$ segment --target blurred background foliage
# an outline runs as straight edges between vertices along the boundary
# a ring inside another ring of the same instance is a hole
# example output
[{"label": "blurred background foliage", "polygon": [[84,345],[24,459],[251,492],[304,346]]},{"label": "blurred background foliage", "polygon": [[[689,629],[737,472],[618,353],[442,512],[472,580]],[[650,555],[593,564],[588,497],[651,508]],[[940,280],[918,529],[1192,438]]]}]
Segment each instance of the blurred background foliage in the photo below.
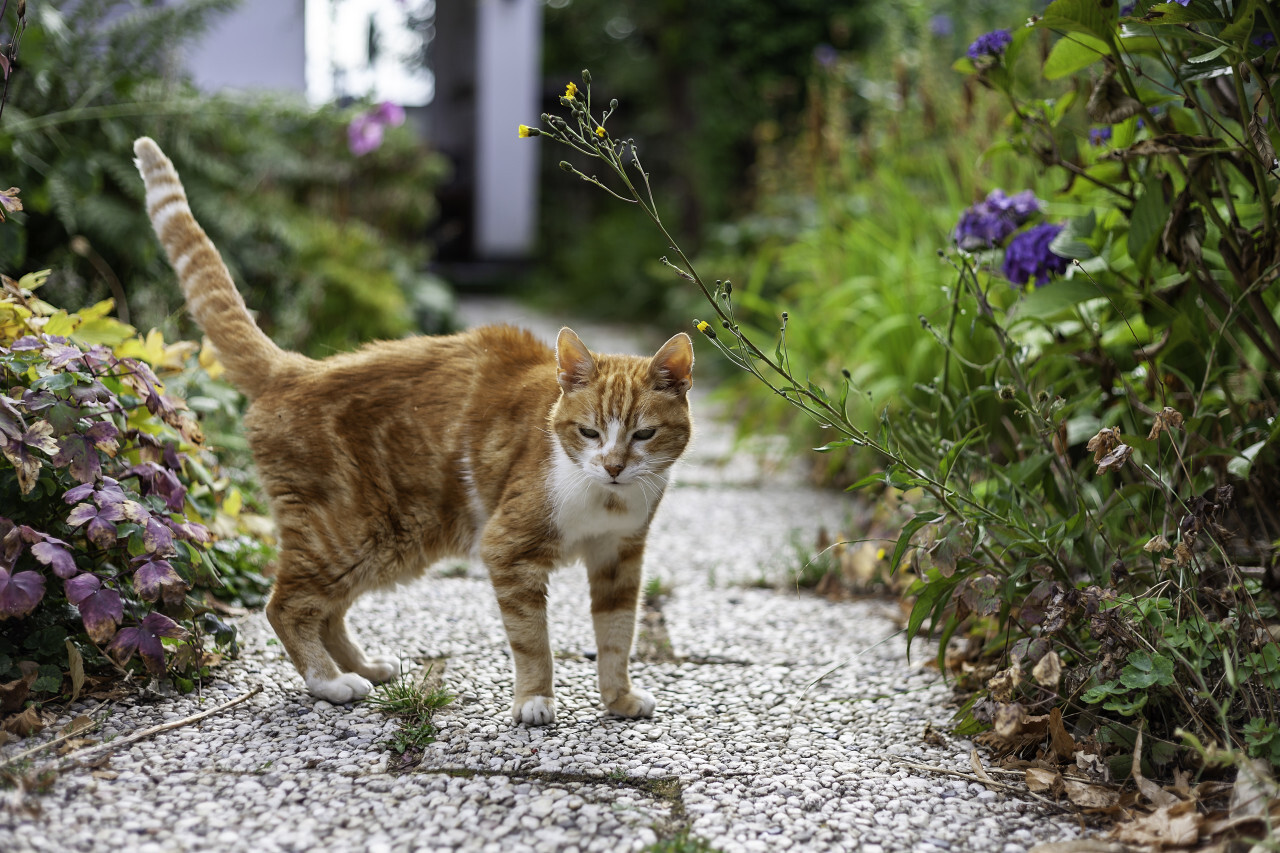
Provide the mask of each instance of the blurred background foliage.
[{"label": "blurred background foliage", "polygon": [[[553,1],[546,7],[546,69],[548,110],[582,67],[590,67],[604,99],[617,97],[623,109],[611,132],[637,140],[665,221],[703,268],[733,280],[748,318],[776,316],[788,306],[796,317],[787,339],[797,360],[833,375],[846,366],[869,396],[866,418],[937,371],[932,338],[915,317],[945,312],[953,270],[936,259],[935,250],[949,243],[956,212],[1000,183],[1038,188],[1047,180],[1028,164],[983,161],[983,152],[1000,136],[1003,111],[999,98],[950,69],[972,37],[997,16],[999,4],[966,0],[947,3],[830,2],[632,3],[591,4]],[[626,208],[564,179],[556,165],[565,152],[545,146],[539,264],[524,292],[543,305],[619,318],[646,317],[665,324],[686,323],[696,312],[697,296],[658,262],[670,250]],[[795,419],[785,401],[756,394],[745,374],[729,393],[743,408],[743,427],[790,430],[799,444],[812,443],[814,430]]]},{"label": "blurred background foliage", "polygon": [[55,270],[43,292],[54,304],[76,306],[113,295],[122,317],[140,328],[160,327],[171,337],[196,334],[182,309],[174,275],[161,255],[142,206],[142,185],[131,162],[132,139],[149,134],[170,154],[182,176],[196,216],[215,242],[267,331],[283,345],[321,356],[372,339],[452,329],[451,298],[445,285],[424,272],[430,253],[423,236],[436,208],[432,192],[448,165],[416,140],[408,127],[389,128],[381,148],[357,158],[348,150],[347,124],[362,105],[314,110],[299,102],[261,97],[204,96],[197,92],[173,63],[183,43],[199,35],[215,15],[236,5],[230,0],[200,0],[171,6],[107,0],[32,4],[0,131],[0,175],[21,189],[25,209],[0,231],[0,267],[13,276],[38,267]]}]

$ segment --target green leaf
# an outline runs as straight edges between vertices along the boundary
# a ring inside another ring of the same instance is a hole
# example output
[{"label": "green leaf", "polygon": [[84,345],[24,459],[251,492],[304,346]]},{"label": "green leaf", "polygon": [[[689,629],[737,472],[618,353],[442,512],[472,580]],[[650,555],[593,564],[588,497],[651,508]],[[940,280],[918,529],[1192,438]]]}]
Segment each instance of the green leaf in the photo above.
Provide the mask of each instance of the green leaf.
[{"label": "green leaf", "polygon": [[982,427],[975,427],[959,441],[954,443],[947,451],[937,468],[937,477],[939,481],[945,484],[950,475],[956,460],[962,451],[981,431]]},{"label": "green leaf", "polygon": [[950,598],[950,594],[961,579],[959,575],[946,579],[934,570],[922,583],[908,620],[907,631],[908,644],[916,636],[925,618],[940,605],[944,605]]},{"label": "green leaf", "polygon": [[1137,201],[1130,217],[1130,227],[1128,240],[1129,254],[1141,271],[1145,272],[1151,263],[1157,243],[1170,214],[1170,203],[1165,197],[1161,175],[1151,174],[1144,183],[1142,194]]},{"label": "green leaf", "polygon": [[1230,460],[1226,466],[1229,473],[1241,479],[1248,479],[1253,464],[1258,454],[1268,441],[1264,440],[1247,447],[1237,456]]},{"label": "green leaf", "polygon": [[1046,79],[1054,80],[1067,76],[1091,65],[1110,53],[1109,43],[1090,35],[1081,33],[1075,33],[1061,38],[1055,44],[1043,66],[1043,74]]},{"label": "green leaf", "polygon": [[33,692],[52,693],[60,690],[63,677],[60,668],[55,665],[43,665],[39,667],[37,678],[31,688]]},{"label": "green leaf", "polygon": [[1156,678],[1156,683],[1160,686],[1170,686],[1173,682],[1173,663],[1169,658],[1157,653],[1152,658],[1152,662],[1153,666],[1152,671]]},{"label": "green leaf", "polygon": [[1162,25],[1195,23],[1205,21],[1225,21],[1223,15],[1211,0],[1193,0],[1188,6],[1184,7],[1178,3],[1161,3],[1151,6],[1143,22],[1150,25]]},{"label": "green leaf", "polygon": [[1034,318],[1045,319],[1080,303],[1103,295],[1097,286],[1090,281],[1071,279],[1069,280],[1058,280],[1037,289],[1023,298],[1012,307],[1010,314],[1012,319]]},{"label": "green leaf", "polygon": [[1106,9],[1096,0],[1056,0],[1046,8],[1036,26],[1058,31],[1080,33],[1094,36],[1103,41],[1109,43],[1114,34],[1114,30],[1118,20],[1118,4],[1113,3]]},{"label": "green leaf", "polygon": [[[1147,702],[1149,693],[1142,692],[1137,694],[1131,699],[1125,699],[1118,697],[1113,698],[1107,701],[1103,705],[1104,708],[1115,711],[1127,716],[1133,716],[1145,706]],[[1126,762],[1129,759],[1125,757]]]},{"label": "green leaf", "polygon": [[1227,45],[1220,45],[1212,50],[1202,54],[1188,58],[1187,62],[1196,64],[1211,61],[1224,53],[1230,47]]},{"label": "green leaf", "polygon": [[917,514],[906,523],[896,545],[890,563],[890,573],[896,572],[902,556],[908,546],[914,533],[927,524],[939,521],[944,517],[942,513],[930,512],[922,512]]},{"label": "green leaf", "polygon": [[1119,686],[1116,681],[1110,681],[1096,685],[1081,696],[1082,701],[1091,704],[1098,704],[1114,694],[1120,692]]}]

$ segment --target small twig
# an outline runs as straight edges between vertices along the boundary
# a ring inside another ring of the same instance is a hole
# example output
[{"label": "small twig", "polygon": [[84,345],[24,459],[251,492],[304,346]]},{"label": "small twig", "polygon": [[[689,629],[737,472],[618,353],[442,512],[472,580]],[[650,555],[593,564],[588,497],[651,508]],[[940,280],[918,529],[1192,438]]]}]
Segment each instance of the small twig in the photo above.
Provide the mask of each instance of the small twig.
[{"label": "small twig", "polygon": [[146,739],[154,735],[199,721],[228,709],[249,699],[261,692],[264,688],[259,684],[244,694],[223,704],[182,719],[158,725],[129,735],[125,737],[87,747],[62,757],[57,763],[58,769],[82,759],[88,755],[104,749],[108,751]]},{"label": "small twig", "polygon": [[[30,748],[24,751],[8,757],[0,763],[0,771],[28,757],[72,738],[80,737],[100,726],[103,722],[95,720],[91,725],[82,727]],[[109,703],[102,701],[88,716],[92,716],[103,710]]]},{"label": "small twig", "polygon": [[1029,790],[1024,786],[1018,786],[1012,785],[992,779],[983,779],[975,775],[937,766],[916,763],[891,755],[888,760],[908,768],[923,771],[937,773],[967,780],[988,786],[994,786],[1013,794],[1032,798],[1044,804],[1065,812],[1073,811],[1062,804],[1044,797]]}]

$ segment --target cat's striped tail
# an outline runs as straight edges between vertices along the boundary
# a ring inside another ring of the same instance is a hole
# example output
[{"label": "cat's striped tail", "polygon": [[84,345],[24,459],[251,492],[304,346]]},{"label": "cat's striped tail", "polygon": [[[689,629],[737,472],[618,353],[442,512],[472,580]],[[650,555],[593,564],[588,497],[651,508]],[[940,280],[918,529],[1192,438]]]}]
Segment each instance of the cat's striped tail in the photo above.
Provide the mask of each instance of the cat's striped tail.
[{"label": "cat's striped tail", "polygon": [[135,162],[145,182],[147,211],[159,239],[177,275],[190,313],[212,342],[232,384],[251,398],[259,396],[278,372],[300,357],[282,350],[256,325],[217,250],[193,216],[183,187],[173,164],[152,139],[143,136],[134,142]]}]

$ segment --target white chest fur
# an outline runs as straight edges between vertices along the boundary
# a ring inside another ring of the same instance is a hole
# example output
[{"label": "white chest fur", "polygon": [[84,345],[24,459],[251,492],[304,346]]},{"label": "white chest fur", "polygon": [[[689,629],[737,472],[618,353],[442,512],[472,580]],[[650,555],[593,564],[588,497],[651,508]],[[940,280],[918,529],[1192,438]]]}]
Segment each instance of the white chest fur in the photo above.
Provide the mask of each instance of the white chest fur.
[{"label": "white chest fur", "polygon": [[557,446],[553,452],[549,486],[554,509],[553,518],[561,534],[566,553],[578,552],[587,541],[602,537],[616,538],[634,534],[642,530],[649,520],[652,506],[661,496],[666,484],[666,475],[648,475],[644,482],[636,481],[625,484],[610,484],[594,479]]}]

